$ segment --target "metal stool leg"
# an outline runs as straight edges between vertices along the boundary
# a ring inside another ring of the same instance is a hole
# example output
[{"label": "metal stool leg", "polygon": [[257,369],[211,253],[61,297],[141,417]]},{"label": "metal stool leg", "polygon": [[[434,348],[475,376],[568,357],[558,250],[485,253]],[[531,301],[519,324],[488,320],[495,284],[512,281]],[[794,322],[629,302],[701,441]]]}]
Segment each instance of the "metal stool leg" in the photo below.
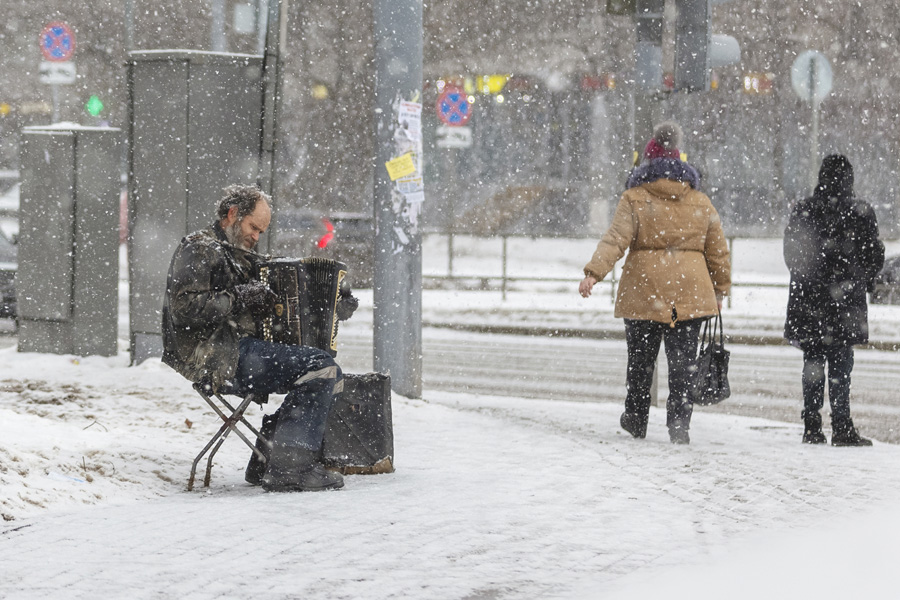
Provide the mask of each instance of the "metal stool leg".
[{"label": "metal stool leg", "polygon": [[213,459],[216,453],[222,445],[230,432],[230,430],[224,433],[219,439],[218,443],[214,447],[210,453],[207,460],[207,465],[204,480],[204,487],[209,487],[211,478],[211,472],[213,463]]},{"label": "metal stool leg", "polygon": [[191,470],[187,489],[191,492],[194,483],[197,465],[210,448],[222,435],[225,430],[227,430],[227,425],[223,425],[211,439],[193,461]]},{"label": "metal stool leg", "polygon": [[204,487],[209,487],[210,483],[213,458],[231,431],[235,432],[246,445],[265,462],[265,456],[237,427],[238,421],[247,427],[257,439],[270,446],[270,442],[261,436],[260,432],[249,423],[243,416],[246,409],[253,400],[250,396],[243,398],[241,403],[235,408],[218,393],[213,394],[225,408],[231,412],[230,416],[225,414],[215,403],[205,391],[201,384],[195,384],[194,388],[224,422],[219,429],[193,461],[187,489],[192,491],[196,475],[196,469],[199,462],[209,450],[213,448],[208,457],[204,481]]}]

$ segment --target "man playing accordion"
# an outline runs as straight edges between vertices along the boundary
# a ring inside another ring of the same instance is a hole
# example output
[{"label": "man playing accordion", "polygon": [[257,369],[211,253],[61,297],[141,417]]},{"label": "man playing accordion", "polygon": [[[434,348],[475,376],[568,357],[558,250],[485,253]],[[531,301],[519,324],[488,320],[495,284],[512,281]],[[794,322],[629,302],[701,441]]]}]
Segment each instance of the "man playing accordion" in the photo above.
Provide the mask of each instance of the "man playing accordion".
[{"label": "man playing accordion", "polygon": [[[246,480],[269,491],[307,491],[343,488],[342,475],[324,469],[320,457],[328,414],[343,385],[343,373],[329,352],[308,346],[276,343],[264,340],[257,330],[262,317],[271,314],[277,299],[271,290],[253,277],[254,265],[265,258],[254,251],[260,235],[268,229],[271,219],[270,198],[256,187],[234,185],[226,188],[217,210],[217,220],[210,228],[189,234],[179,243],[170,265],[162,315],[163,361],[189,380],[210,387],[212,391],[264,398],[271,393],[287,394],[279,410],[264,420],[263,433],[273,444],[266,463],[251,458]],[[338,318],[347,319],[356,307],[356,299],[345,293],[338,301]]]}]

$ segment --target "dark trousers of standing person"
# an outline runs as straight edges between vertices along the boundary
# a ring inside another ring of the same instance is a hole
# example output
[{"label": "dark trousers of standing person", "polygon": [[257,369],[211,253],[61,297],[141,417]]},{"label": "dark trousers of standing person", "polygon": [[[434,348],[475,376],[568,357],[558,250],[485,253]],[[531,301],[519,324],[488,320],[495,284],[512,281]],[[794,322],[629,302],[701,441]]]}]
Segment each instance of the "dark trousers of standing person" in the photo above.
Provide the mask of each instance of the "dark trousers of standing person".
[{"label": "dark trousers of standing person", "polygon": [[[693,378],[695,372],[699,332],[703,319],[695,319],[675,322],[674,327],[669,324],[646,320],[625,319],[625,329],[628,355],[625,410],[626,415],[633,414],[644,424],[641,433],[645,433],[650,404],[654,370],[661,342],[664,341],[668,367],[669,395],[667,401],[667,425],[674,442],[676,430],[686,433],[689,428],[693,407],[691,397]],[[634,433],[628,429],[636,437],[645,437]]]},{"label": "dark trousers of standing person", "polygon": [[850,396],[851,374],[854,364],[854,354],[852,346],[817,344],[803,348],[804,367],[802,377],[804,408],[802,415],[804,420],[815,419],[824,405],[824,396],[826,380],[826,364],[827,370],[828,392],[833,423],[850,420]]}]

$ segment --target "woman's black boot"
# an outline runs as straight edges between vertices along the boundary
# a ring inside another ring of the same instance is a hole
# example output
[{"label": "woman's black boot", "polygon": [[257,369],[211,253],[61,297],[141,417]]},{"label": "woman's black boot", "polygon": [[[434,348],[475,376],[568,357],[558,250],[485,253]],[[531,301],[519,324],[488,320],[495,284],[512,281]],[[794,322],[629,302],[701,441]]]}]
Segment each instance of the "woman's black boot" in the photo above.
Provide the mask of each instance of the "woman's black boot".
[{"label": "woman's black boot", "polygon": [[648,415],[635,413],[625,411],[620,418],[620,423],[621,427],[635,438],[640,439],[645,439],[648,422]]}]

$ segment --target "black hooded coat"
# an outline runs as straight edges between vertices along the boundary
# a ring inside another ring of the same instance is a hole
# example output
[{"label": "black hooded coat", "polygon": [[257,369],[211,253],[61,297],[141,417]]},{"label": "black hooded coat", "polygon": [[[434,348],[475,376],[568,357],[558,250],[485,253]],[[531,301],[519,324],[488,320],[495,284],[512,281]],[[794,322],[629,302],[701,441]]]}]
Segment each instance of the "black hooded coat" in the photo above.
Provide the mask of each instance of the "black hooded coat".
[{"label": "black hooded coat", "polygon": [[791,276],[784,337],[804,349],[832,345],[846,346],[868,343],[867,294],[884,263],[884,246],[879,237],[875,213],[869,204],[853,196],[853,171],[850,162],[844,156],[832,155],[824,160],[819,173],[819,180],[813,196],[800,201],[793,208],[784,238],[784,258]]}]

